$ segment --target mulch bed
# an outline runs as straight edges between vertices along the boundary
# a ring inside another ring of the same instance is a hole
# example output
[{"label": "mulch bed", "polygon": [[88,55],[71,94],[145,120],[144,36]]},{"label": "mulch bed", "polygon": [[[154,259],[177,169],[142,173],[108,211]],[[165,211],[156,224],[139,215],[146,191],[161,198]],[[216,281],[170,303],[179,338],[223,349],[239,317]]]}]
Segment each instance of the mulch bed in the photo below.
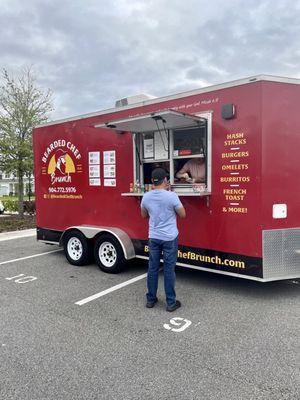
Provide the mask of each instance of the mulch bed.
[{"label": "mulch bed", "polygon": [[25,214],[23,218],[21,218],[17,215],[13,215],[5,214],[0,216],[0,232],[15,231],[19,230],[36,228],[36,220],[35,215],[26,215]]}]

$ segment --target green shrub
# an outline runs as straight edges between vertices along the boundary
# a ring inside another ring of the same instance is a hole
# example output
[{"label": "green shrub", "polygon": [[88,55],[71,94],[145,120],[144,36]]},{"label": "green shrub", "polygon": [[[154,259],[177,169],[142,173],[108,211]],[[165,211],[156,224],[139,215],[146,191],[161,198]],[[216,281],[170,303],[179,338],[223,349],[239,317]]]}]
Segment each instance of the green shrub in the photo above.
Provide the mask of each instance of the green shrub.
[{"label": "green shrub", "polygon": [[5,208],[5,211],[12,212],[17,212],[18,210],[18,202],[17,200],[7,199],[3,199],[3,201],[2,201]]},{"label": "green shrub", "polygon": [[[18,212],[19,210],[19,204],[18,200],[6,199],[4,200],[3,198],[2,202],[5,208],[5,211],[8,212]],[[24,201],[23,204],[23,208],[24,212],[32,215],[35,214],[35,201]]]}]

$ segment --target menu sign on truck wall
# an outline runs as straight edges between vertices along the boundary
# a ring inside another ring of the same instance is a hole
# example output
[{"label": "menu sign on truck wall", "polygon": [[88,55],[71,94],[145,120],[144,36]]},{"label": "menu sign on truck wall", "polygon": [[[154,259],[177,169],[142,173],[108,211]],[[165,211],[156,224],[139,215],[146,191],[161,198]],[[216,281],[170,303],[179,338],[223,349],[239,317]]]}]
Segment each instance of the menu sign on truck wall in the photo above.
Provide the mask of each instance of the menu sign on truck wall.
[{"label": "menu sign on truck wall", "polygon": [[247,196],[247,192],[249,189],[250,177],[248,173],[249,165],[249,157],[250,153],[247,147],[247,139],[244,132],[235,132],[231,133],[227,133],[224,142],[224,149],[221,155],[222,159],[222,175],[220,178],[220,183],[222,183],[222,192],[224,200],[222,210],[225,213],[248,214],[248,209],[245,204],[245,200]]},{"label": "menu sign on truck wall", "polygon": [[117,151],[114,150],[110,151],[104,151],[103,154],[104,166],[103,164],[104,174],[104,186],[109,187],[115,187],[116,185],[116,152]]},{"label": "menu sign on truck wall", "polygon": [[88,156],[89,162],[89,185],[92,186],[99,186],[101,185],[100,172],[100,152],[98,151],[92,151],[94,152],[89,152],[89,158]]}]

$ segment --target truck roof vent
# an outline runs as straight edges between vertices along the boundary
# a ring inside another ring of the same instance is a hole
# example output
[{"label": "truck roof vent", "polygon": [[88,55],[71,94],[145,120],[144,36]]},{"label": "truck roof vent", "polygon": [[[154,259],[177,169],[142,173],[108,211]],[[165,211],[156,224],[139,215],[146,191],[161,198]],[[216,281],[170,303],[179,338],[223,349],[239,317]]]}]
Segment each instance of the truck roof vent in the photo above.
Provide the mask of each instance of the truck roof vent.
[{"label": "truck roof vent", "polygon": [[140,103],[148,100],[156,98],[157,97],[147,94],[137,94],[139,95],[135,95],[120,99],[116,101],[115,106],[116,107],[121,107],[134,104],[136,103]]}]

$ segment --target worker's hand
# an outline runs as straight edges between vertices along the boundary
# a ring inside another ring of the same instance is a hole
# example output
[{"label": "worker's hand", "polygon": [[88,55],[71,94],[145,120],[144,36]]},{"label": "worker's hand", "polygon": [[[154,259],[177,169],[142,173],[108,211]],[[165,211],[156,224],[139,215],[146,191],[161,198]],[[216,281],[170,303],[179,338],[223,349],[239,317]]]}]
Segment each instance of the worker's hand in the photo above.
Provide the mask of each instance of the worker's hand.
[{"label": "worker's hand", "polygon": [[188,173],[184,173],[182,176],[182,178],[186,179],[184,180],[189,180],[190,178],[189,174]]}]

